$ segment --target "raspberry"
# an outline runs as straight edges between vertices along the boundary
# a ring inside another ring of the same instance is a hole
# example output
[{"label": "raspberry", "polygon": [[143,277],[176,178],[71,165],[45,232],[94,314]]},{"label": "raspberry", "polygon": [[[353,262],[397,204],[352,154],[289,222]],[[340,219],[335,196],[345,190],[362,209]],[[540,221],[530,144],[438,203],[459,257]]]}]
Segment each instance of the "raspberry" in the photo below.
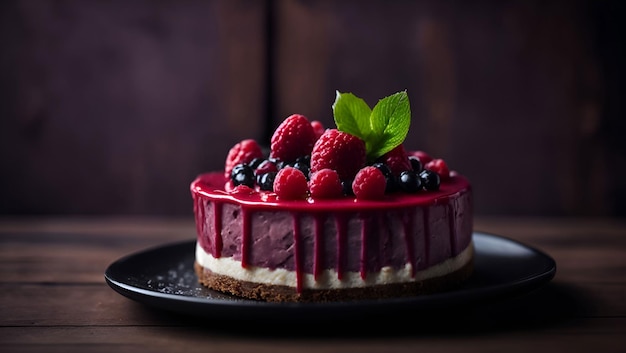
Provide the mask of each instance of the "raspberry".
[{"label": "raspberry", "polygon": [[383,198],[385,194],[386,184],[386,179],[382,172],[377,168],[373,166],[366,166],[358,172],[352,184],[353,192],[357,199],[365,199],[374,200]]},{"label": "raspberry", "polygon": [[434,159],[429,162],[425,164],[424,169],[434,171],[440,176],[441,180],[447,180],[450,176],[449,168],[443,159]]},{"label": "raspberry", "polygon": [[315,138],[316,140],[324,133],[325,129],[323,125],[320,121],[319,121],[316,120],[311,122],[311,127],[312,125],[315,134]]},{"label": "raspberry", "polygon": [[298,114],[293,114],[285,119],[278,127],[275,131],[271,139],[270,154],[270,158],[281,160],[287,162],[293,162],[299,157],[310,154],[316,139],[314,130],[311,124],[305,116]]},{"label": "raspberry", "polygon": [[275,192],[279,198],[287,200],[303,199],[307,197],[308,185],[306,178],[302,172],[295,168],[287,166],[279,171],[276,175],[273,186]]},{"label": "raspberry", "polygon": [[356,174],[366,163],[366,155],[365,142],[359,138],[336,129],[327,129],[317,141],[314,146],[311,154],[310,171],[313,173],[327,168],[336,170],[341,180],[351,180]]},{"label": "raspberry", "polygon": [[412,167],[407,154],[402,144],[401,144],[396,147],[382,156],[378,160],[381,162],[385,163],[391,170],[394,176],[398,177],[403,171],[412,170]]},{"label": "raspberry", "polygon": [[343,195],[343,188],[337,172],[334,170],[326,168],[319,171],[313,174],[309,183],[309,190],[312,198],[327,199],[337,198]]},{"label": "raspberry", "polygon": [[239,164],[247,164],[256,158],[263,158],[263,153],[261,148],[255,140],[251,139],[243,140],[235,145],[230,149],[226,159],[225,166],[225,177],[230,178],[232,169]]},{"label": "raspberry", "polygon": [[414,151],[409,154],[418,158],[422,165],[422,166],[426,164],[432,160],[433,158],[425,152],[423,151]]}]

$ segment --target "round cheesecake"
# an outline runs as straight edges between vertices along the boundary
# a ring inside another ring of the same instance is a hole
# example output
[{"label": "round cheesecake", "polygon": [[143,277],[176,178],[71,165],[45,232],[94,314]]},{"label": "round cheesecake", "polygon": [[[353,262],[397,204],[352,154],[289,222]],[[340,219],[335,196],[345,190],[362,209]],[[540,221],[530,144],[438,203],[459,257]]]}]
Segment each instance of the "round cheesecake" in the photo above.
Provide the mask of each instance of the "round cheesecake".
[{"label": "round cheesecake", "polygon": [[208,288],[248,299],[281,302],[322,302],[412,296],[443,291],[457,287],[472,274],[474,251],[472,240],[473,214],[471,185],[465,177],[453,171],[436,191],[409,193],[390,193],[377,200],[363,200],[348,196],[334,199],[281,200],[274,192],[260,192],[249,188],[233,189],[225,187],[229,182],[223,170],[199,175],[191,184],[197,233],[195,268],[199,281]]}]

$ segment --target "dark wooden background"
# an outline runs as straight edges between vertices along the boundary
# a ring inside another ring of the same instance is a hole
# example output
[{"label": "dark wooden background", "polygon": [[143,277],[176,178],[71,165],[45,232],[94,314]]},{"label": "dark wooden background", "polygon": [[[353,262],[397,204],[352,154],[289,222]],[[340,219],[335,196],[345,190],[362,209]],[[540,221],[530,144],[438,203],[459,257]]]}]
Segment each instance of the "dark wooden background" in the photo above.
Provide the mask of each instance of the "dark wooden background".
[{"label": "dark wooden background", "polygon": [[621,1],[434,1],[256,1],[252,0],[216,1],[192,0],[170,1],[13,0],[0,3],[0,207],[0,215],[190,215],[192,207],[188,185],[198,173],[221,168],[230,146],[247,137],[267,141],[274,127],[290,113],[301,113],[331,126],[335,90],[356,93],[373,106],[380,97],[407,89],[414,117],[406,146],[446,159],[450,167],[468,176],[474,184],[476,212],[481,215],[626,216],[626,125],[624,108],[626,47],[623,34],[625,7]]}]

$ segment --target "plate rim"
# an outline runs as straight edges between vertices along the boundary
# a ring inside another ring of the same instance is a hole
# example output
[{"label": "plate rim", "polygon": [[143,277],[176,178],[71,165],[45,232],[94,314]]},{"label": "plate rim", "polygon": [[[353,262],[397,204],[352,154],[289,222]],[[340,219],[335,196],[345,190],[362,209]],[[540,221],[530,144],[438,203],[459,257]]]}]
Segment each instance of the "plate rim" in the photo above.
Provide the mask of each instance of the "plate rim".
[{"label": "plate rim", "polygon": [[[329,312],[347,310],[351,311],[367,309],[364,312],[383,311],[394,308],[413,309],[428,311],[440,308],[453,302],[473,304],[479,304],[498,298],[510,297],[527,293],[551,281],[556,275],[557,265],[555,260],[545,252],[537,248],[512,238],[482,231],[473,231],[472,237],[476,248],[476,256],[480,256],[479,244],[483,241],[495,240],[507,242],[532,253],[535,259],[539,258],[546,263],[543,271],[537,271],[522,278],[517,278],[510,282],[494,284],[488,286],[469,288],[462,288],[445,292],[405,297],[336,302],[310,303],[285,303],[258,301],[241,298],[209,298],[161,292],[132,285],[112,275],[116,268],[139,256],[147,256],[156,251],[165,251],[174,247],[192,246],[196,242],[195,238],[160,244],[127,254],[109,264],[104,273],[105,282],[116,292],[132,300],[165,310],[197,316],[212,315],[228,315],[235,307],[239,314],[249,310],[248,316],[253,317],[269,313],[281,315],[307,312],[316,316]],[[428,308],[422,307],[428,303]]]}]

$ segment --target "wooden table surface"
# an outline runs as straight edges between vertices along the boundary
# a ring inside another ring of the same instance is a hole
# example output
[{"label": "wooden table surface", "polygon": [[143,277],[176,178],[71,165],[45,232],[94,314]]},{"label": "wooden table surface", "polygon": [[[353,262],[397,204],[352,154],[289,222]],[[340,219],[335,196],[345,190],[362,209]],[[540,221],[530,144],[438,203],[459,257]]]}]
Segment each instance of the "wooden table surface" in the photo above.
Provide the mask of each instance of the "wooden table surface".
[{"label": "wooden table surface", "polygon": [[172,313],[146,306],[118,294],[104,282],[104,272],[107,266],[122,256],[150,247],[195,237],[192,217],[185,219],[108,218],[0,219],[0,352],[256,352],[428,352],[626,352],[626,221],[611,219],[479,218],[475,221],[475,230],[505,236],[539,249],[552,256],[557,263],[557,275],[548,284],[530,293],[468,308],[459,312],[443,312],[439,315],[398,318],[398,322],[382,322],[373,316],[368,322],[302,326],[287,322],[248,322],[234,318],[226,322]]}]

